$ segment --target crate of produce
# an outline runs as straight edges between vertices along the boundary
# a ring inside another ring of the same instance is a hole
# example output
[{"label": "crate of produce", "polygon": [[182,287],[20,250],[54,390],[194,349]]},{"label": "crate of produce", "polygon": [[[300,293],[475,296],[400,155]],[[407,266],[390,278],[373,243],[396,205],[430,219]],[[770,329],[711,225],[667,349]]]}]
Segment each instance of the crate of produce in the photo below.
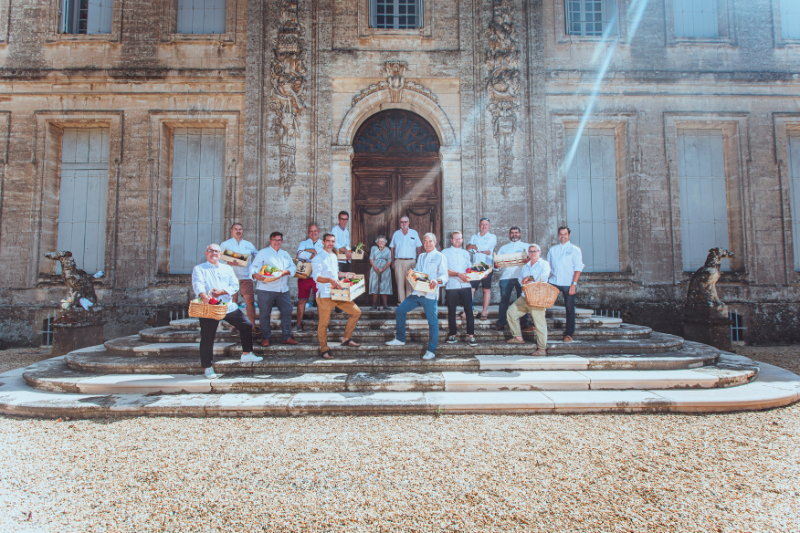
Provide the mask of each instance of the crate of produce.
[{"label": "crate of produce", "polygon": [[250,258],[250,254],[242,254],[228,250],[224,250],[220,256],[220,260],[224,261],[230,265],[244,267],[248,265]]},{"label": "crate of produce", "polygon": [[335,301],[352,301],[365,292],[365,284],[366,286],[364,275],[357,275],[353,278],[340,280],[341,289],[331,289],[331,299]]},{"label": "crate of produce", "polygon": [[[362,260],[364,257],[364,247],[363,243],[359,243],[353,251],[352,249],[352,260]],[[337,256],[339,260],[347,261],[346,255],[342,253],[338,253]]]},{"label": "crate of produce", "polygon": [[528,254],[524,252],[514,252],[516,253],[502,254],[496,254],[494,257],[494,261],[498,268],[502,268],[517,267],[525,265],[529,261]]},{"label": "crate of produce", "polygon": [[311,276],[312,272],[312,262],[305,262],[298,260],[295,261],[296,268],[296,272],[295,277],[301,279],[307,279]]},{"label": "crate of produce", "polygon": [[470,281],[474,281],[483,279],[487,276],[492,272],[492,268],[484,263],[482,262],[475,264],[471,267],[466,270],[466,274]]},{"label": "crate of produce", "polygon": [[213,298],[209,301],[214,303],[204,304],[200,298],[190,301],[188,313],[190,317],[197,318],[207,318],[217,320],[221,320],[225,318],[228,308],[227,303],[220,302],[215,298]]},{"label": "crate of produce", "polygon": [[411,285],[413,290],[417,290],[425,292],[433,292],[437,289],[430,287],[430,280],[428,275],[424,273],[418,272],[413,270],[409,270],[406,278]]},{"label": "crate of produce", "polygon": [[532,307],[545,308],[549,308],[553,307],[560,292],[558,288],[546,282],[531,282],[522,286],[523,291],[527,304]]}]

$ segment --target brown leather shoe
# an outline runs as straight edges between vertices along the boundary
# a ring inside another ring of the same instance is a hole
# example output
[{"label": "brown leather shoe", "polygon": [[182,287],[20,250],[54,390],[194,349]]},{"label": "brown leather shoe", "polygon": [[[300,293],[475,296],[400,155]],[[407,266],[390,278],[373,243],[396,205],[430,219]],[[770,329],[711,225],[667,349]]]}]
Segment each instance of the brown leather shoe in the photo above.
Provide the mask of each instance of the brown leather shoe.
[{"label": "brown leather shoe", "polygon": [[270,345],[269,339],[265,338],[263,340],[262,338],[261,345],[262,347],[266,347]]},{"label": "brown leather shoe", "polygon": [[500,324],[496,325],[495,324],[494,329],[497,331],[503,331],[505,327],[504,325],[498,325]]},{"label": "brown leather shoe", "polygon": [[532,333],[536,331],[536,330],[535,326],[529,326],[525,328],[521,331],[528,333]]},{"label": "brown leather shoe", "polygon": [[563,338],[563,342],[568,342],[566,343],[573,342],[573,338],[571,336],[565,335]]},{"label": "brown leather shoe", "polygon": [[291,337],[287,339],[280,342],[282,343],[280,344],[295,345],[299,343]]}]

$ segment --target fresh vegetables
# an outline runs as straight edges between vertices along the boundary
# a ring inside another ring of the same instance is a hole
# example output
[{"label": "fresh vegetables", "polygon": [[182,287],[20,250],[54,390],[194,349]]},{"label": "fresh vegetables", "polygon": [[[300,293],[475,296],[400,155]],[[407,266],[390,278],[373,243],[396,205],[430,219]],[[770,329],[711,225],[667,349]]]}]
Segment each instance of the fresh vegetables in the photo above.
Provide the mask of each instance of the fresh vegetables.
[{"label": "fresh vegetables", "polygon": [[423,273],[412,271],[411,277],[416,281],[424,282],[428,282],[430,281],[428,275]]},{"label": "fresh vegetables", "polygon": [[272,275],[274,274],[281,271],[279,268],[271,266],[265,264],[260,270],[260,275],[267,277],[276,277]]},{"label": "fresh vegetables", "polygon": [[362,253],[364,250],[364,243],[358,243],[354,250],[354,253]]},{"label": "fresh vegetables", "polygon": [[[227,305],[226,303],[221,301],[217,298],[212,296],[209,300],[208,304],[213,305]],[[202,299],[198,297],[191,301],[194,303],[198,303],[202,304],[203,303]]]},{"label": "fresh vegetables", "polygon": [[467,269],[465,273],[479,273],[484,272],[490,269],[490,268],[486,263],[482,262],[481,263],[477,263],[472,266],[472,267]]},{"label": "fresh vegetables", "polygon": [[235,252],[229,250],[225,250],[224,252],[223,250],[223,254],[234,258],[243,260],[248,259],[246,255]]}]

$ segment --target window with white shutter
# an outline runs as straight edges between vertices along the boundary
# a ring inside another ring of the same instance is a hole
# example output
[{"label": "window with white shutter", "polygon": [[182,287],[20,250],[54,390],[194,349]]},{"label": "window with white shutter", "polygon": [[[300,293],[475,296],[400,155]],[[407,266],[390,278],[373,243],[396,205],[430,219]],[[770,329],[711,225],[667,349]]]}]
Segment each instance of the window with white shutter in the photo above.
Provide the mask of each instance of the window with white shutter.
[{"label": "window with white shutter", "polygon": [[675,36],[679,38],[715,38],[719,36],[718,0],[673,0],[674,18],[674,28]]},{"label": "window with white shutter", "polygon": [[782,37],[785,39],[800,39],[800,0],[780,0],[780,17],[782,29]]},{"label": "window with white shutter", "polygon": [[204,254],[207,245],[213,242],[220,243],[223,233],[225,128],[176,128],[173,133],[172,187],[169,272],[177,274],[191,273],[193,266],[205,261]]},{"label": "window with white shutter", "polygon": [[605,33],[609,35],[617,35],[616,0],[565,0],[566,14],[566,32],[570,35],[590,37],[602,37]]},{"label": "window with white shutter", "polygon": [[[566,190],[567,224],[571,230],[571,241],[581,248],[586,271],[595,272],[620,272],[619,231],[619,221],[617,195],[617,177],[615,131],[611,129],[585,129],[578,141],[577,150],[566,174]],[[565,140],[567,149],[572,148],[578,130],[566,130]]]},{"label": "window with white shutter", "polygon": [[800,271],[800,136],[791,136],[788,138],[789,144],[788,156],[790,185],[791,205],[791,224],[793,240],[794,258],[794,267],[795,271]]},{"label": "window with white shutter", "polygon": [[177,34],[221,34],[226,32],[226,0],[178,0],[177,23]]},{"label": "window with white shutter", "polygon": [[[703,265],[710,249],[715,247],[729,248],[729,226],[723,132],[719,130],[681,130],[677,138],[679,187],[682,243],[682,256],[683,270],[687,272],[694,271]],[[729,260],[723,260],[721,270],[731,270]]]},{"label": "window with white shutter", "polygon": [[112,24],[113,0],[63,0],[61,4],[60,21],[60,32],[68,34],[84,34],[88,35],[99,34],[111,34]]},{"label": "window with white shutter", "polygon": [[65,128],[63,132],[59,197],[57,240],[57,249],[71,251],[78,267],[91,274],[103,269],[105,255],[107,201],[109,134],[108,128]]}]

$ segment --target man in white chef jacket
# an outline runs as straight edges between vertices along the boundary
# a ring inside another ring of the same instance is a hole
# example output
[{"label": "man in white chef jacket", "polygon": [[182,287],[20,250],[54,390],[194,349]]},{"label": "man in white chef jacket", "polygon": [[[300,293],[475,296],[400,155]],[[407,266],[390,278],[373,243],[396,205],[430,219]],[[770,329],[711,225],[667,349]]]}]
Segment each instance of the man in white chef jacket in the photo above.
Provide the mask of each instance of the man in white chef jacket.
[{"label": "man in white chef jacket", "polygon": [[335,247],[335,252],[341,253],[346,256],[346,260],[339,260],[339,272],[352,272],[352,254],[350,237],[350,233],[347,227],[349,219],[349,213],[346,211],[341,211],[338,215],[338,223],[332,228],[331,232],[334,236],[336,240]]},{"label": "man in white chef jacket", "polygon": [[472,302],[471,285],[466,270],[472,266],[470,254],[462,248],[463,236],[461,232],[455,230],[451,237],[451,246],[441,251],[447,261],[448,280],[445,287],[445,298],[448,310],[448,325],[449,333],[446,342],[451,345],[457,342],[456,314],[457,306],[461,305],[466,315],[467,330],[470,346],[478,346],[474,336],[474,315],[472,311]]},{"label": "man in white chef jacket", "polygon": [[[243,239],[243,224],[236,222],[230,228],[231,239],[226,240],[219,245],[222,252],[227,250],[241,254],[250,256],[246,266],[230,265],[239,281],[239,291],[232,296],[232,301],[238,304],[238,296],[241,295],[245,303],[246,311],[247,316],[251,323],[255,325],[255,301],[253,280],[250,276],[250,263],[258,251],[254,244],[248,241]],[[260,334],[259,329],[255,326],[252,333],[256,336]],[[233,327],[230,334],[237,335],[237,330]]]},{"label": "man in white chef jacket", "polygon": [[[507,319],[506,315],[510,304],[512,293],[516,291],[517,300],[522,294],[522,290],[519,281],[520,273],[523,266],[503,268],[499,284],[501,299],[499,305],[499,310],[498,319],[495,329],[499,331],[503,331],[507,323]],[[505,244],[499,249],[498,254],[507,254],[523,252],[527,254],[529,245],[521,240],[521,232],[520,228],[516,226],[512,226],[509,231],[509,243]],[[497,268],[496,263],[493,267]]]},{"label": "man in white chef jacket", "polygon": [[416,230],[409,228],[410,219],[405,215],[400,218],[400,229],[394,232],[389,246],[391,253],[391,268],[395,274],[398,291],[398,304],[405,300],[406,296],[411,293],[411,286],[406,278],[406,274],[414,265],[422,249],[422,242]]},{"label": "man in white chef jacket", "polygon": [[551,273],[549,282],[560,290],[563,296],[566,312],[566,328],[563,338],[564,342],[572,342],[575,328],[575,296],[582,271],[585,266],[582,260],[582,253],[580,248],[569,242],[571,232],[568,227],[564,226],[558,228],[558,237],[560,244],[549,248],[547,255],[547,261],[551,267]]},{"label": "man in white chef jacket", "polygon": [[[547,339],[546,308],[532,307],[528,305],[523,294],[509,308],[507,316],[513,338],[507,341],[510,344],[523,344],[524,340],[521,332],[519,319],[526,314],[530,315],[534,323],[538,349],[531,355],[536,356],[546,356]],[[522,285],[532,282],[546,282],[551,273],[550,264],[541,258],[541,248],[536,244],[530,244],[529,249],[529,262],[524,265],[520,273],[520,280]]]},{"label": "man in white chef jacket", "polygon": [[[320,232],[317,224],[310,224],[307,231],[308,238],[300,243],[297,250],[296,259],[308,263],[312,262],[313,258],[324,249],[324,244],[320,236]],[[298,279],[298,297],[297,316],[296,323],[298,331],[303,331],[303,320],[305,308],[312,292],[315,288],[315,283],[312,277],[305,279]]]},{"label": "man in white chef jacket", "polygon": [[[238,280],[231,267],[219,261],[221,250],[219,245],[213,243],[208,245],[205,252],[206,262],[194,267],[192,273],[192,288],[196,296],[200,298],[207,305],[213,297],[227,304],[227,313],[225,317],[225,321],[237,328],[241,334],[243,352],[241,358],[241,362],[260,362],[263,358],[252,355],[252,325],[236,304],[232,302],[231,295],[236,293],[239,289]],[[218,377],[213,368],[213,347],[219,321],[211,318],[199,318],[201,335],[200,348],[201,366],[207,379],[214,379]]]},{"label": "man in white chef jacket", "polygon": [[[489,268],[493,268],[493,259],[494,249],[497,244],[497,236],[489,232],[491,226],[488,218],[482,218],[479,223],[479,233],[473,235],[466,247],[466,251],[472,251],[474,263],[485,263]],[[481,286],[483,290],[483,307],[481,315],[482,320],[488,319],[488,309],[491,297],[491,283],[493,275],[491,271],[484,279],[472,281],[471,283],[473,291],[473,302],[474,300],[474,290]]]},{"label": "man in white chef jacket", "polygon": [[431,292],[416,290],[396,309],[396,338],[385,344],[391,346],[400,346],[405,345],[406,334],[405,330],[407,313],[419,306],[423,307],[429,327],[429,342],[423,360],[434,360],[439,338],[438,305],[439,286],[446,284],[448,280],[447,258],[440,252],[436,250],[436,235],[428,233],[423,236],[423,245],[425,252],[419,256],[414,270],[428,275]]},{"label": "man in white chef jacket", "polygon": [[[274,306],[278,307],[280,313],[282,336],[281,343],[291,345],[298,344],[291,336],[292,305],[288,285],[288,279],[296,274],[296,266],[288,253],[281,249],[283,238],[282,233],[275,231],[270,234],[270,246],[258,252],[251,266],[251,277],[258,281],[256,289],[258,297],[260,314],[260,325],[262,333],[261,345],[265,347],[270,345],[271,327],[271,313]],[[268,278],[260,274],[261,268],[266,265],[280,269]]]}]

